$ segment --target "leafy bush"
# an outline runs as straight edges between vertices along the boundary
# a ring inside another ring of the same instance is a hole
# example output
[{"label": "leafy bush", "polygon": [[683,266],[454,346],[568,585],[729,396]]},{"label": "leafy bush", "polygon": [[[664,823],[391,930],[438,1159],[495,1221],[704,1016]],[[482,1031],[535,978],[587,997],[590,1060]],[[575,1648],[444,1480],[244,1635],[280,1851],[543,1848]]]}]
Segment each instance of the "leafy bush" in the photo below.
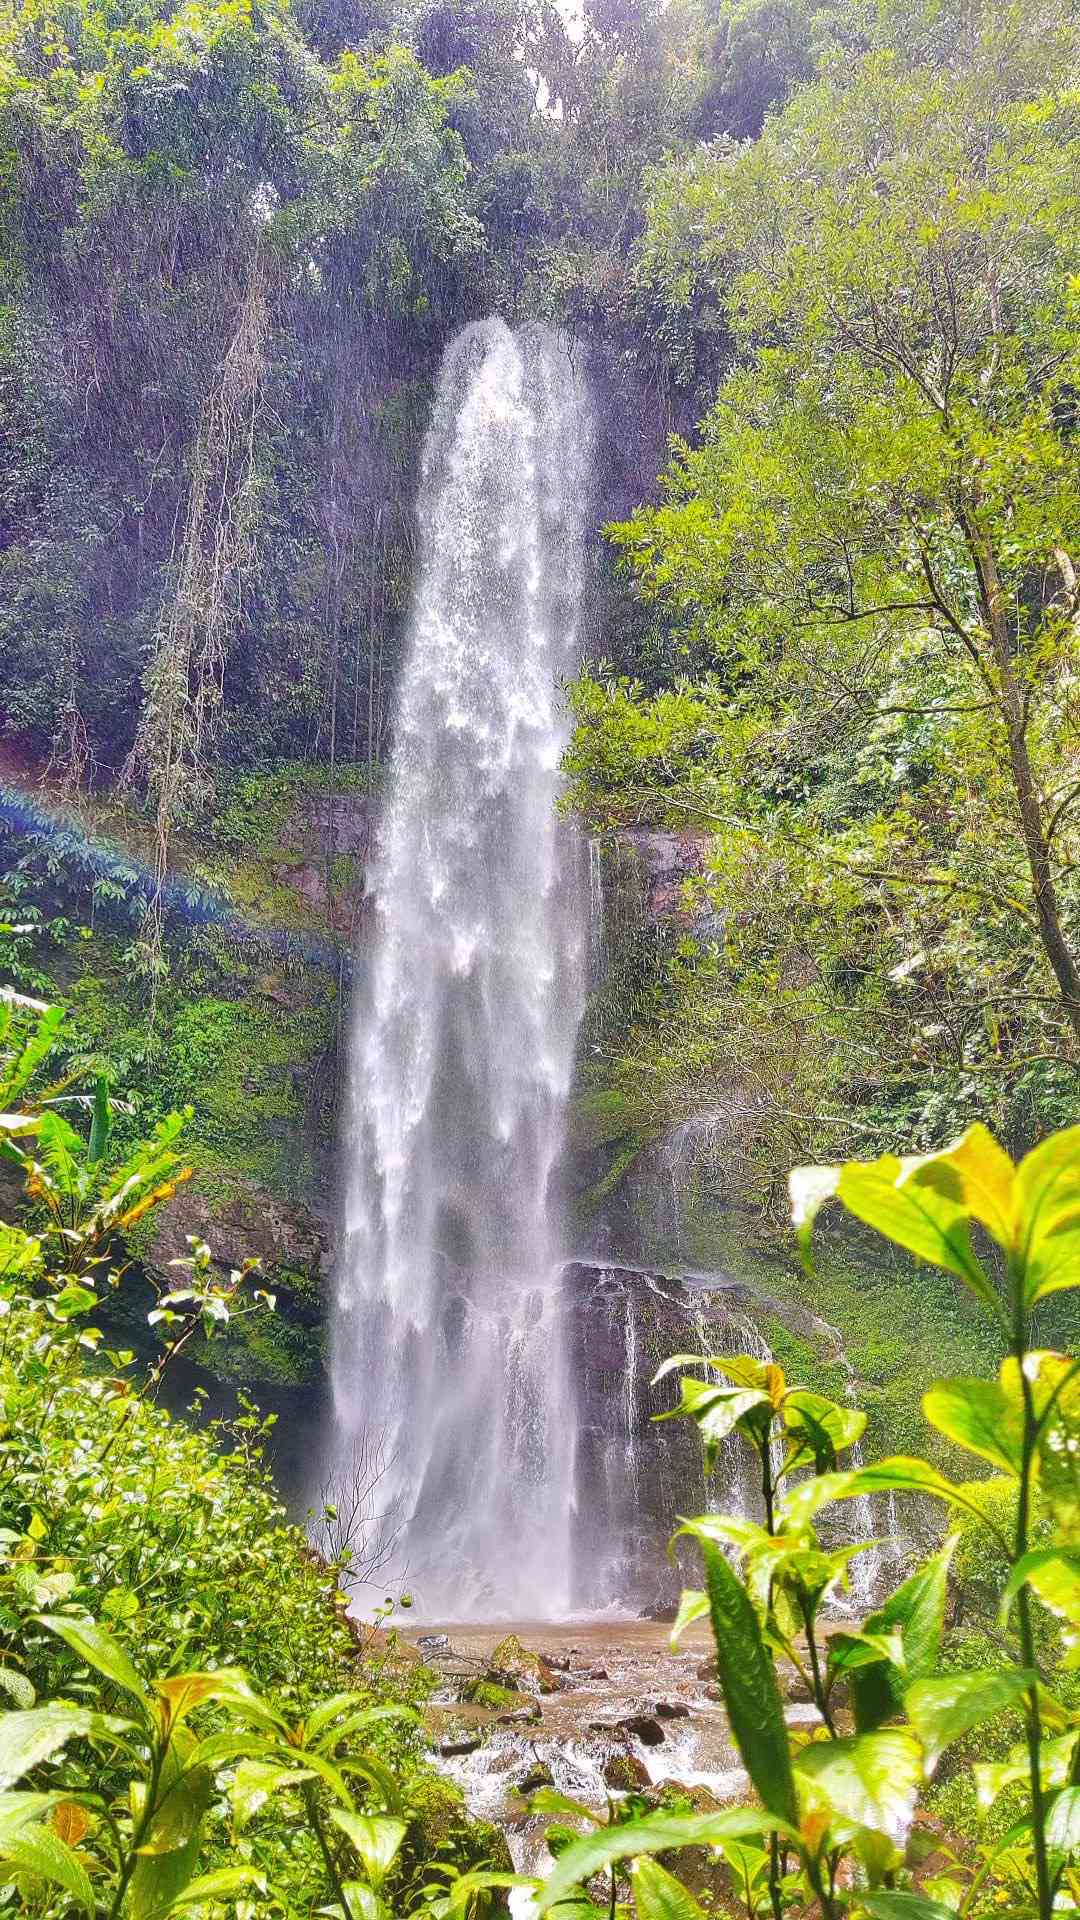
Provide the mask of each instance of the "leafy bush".
[{"label": "leafy bush", "polygon": [[[325,1912],[380,1920],[388,1889],[407,1890],[411,1905],[431,1891],[468,1900],[488,1841],[461,1816],[438,1840],[430,1873],[419,1870],[431,1818],[418,1712],[431,1677],[401,1656],[393,1633],[356,1634],[347,1617],[337,1567],[317,1557],[276,1500],[262,1455],[265,1426],[254,1410],[203,1432],[170,1418],[153,1400],[170,1361],[196,1331],[211,1332],[244,1311],[245,1271],[220,1281],[205,1247],[195,1247],[151,1313],[165,1346],[142,1382],[133,1376],[131,1354],[108,1350],[92,1321],[106,1291],[122,1283],[119,1235],[172,1192],[185,1172],[174,1146],[184,1120],[175,1114],[116,1167],[109,1160],[111,1101],[103,1084],[92,1098],[33,1088],[59,1029],[57,1015],[11,994],[0,997],[0,1155],[20,1166],[34,1210],[35,1233],[0,1223],[0,1695],[0,1891],[43,1920],[79,1912],[95,1920],[162,1920],[174,1913],[231,1907],[240,1915]],[[91,1116],[86,1140],[60,1113],[56,1101],[76,1100]]]},{"label": "leafy bush", "polygon": [[[788,1383],[779,1366],[743,1356],[677,1356],[664,1367],[684,1368],[680,1412],[698,1423],[709,1468],[728,1437],[738,1433],[758,1456],[765,1520],[713,1513],[683,1523],[705,1560],[704,1589],[684,1593],[675,1632],[702,1616],[712,1620],[718,1674],[732,1731],[759,1804],[705,1815],[651,1814],[594,1830],[565,1844],[537,1902],[540,1913],[553,1908],[605,1871],[614,1907],[620,1864],[633,1859],[633,1903],[642,1920],[696,1920],[702,1909],[649,1855],[695,1843],[717,1848],[748,1916],[814,1911],[831,1920],[850,1909],[878,1920],[934,1920],[999,1911],[1049,1920],[1056,1907],[1074,1906],[1080,1886],[1080,1721],[1070,1679],[1080,1660],[1080,1563],[1074,1545],[1080,1525],[1080,1359],[1029,1347],[1032,1313],[1041,1300],[1080,1284],[1080,1126],[1046,1140],[1016,1166],[983,1126],[973,1126],[953,1147],[934,1155],[797,1171],[791,1178],[793,1209],[805,1249],[821,1204],[832,1199],[902,1248],[957,1277],[980,1304],[1004,1353],[997,1378],[938,1380],[922,1400],[926,1420],[951,1446],[996,1469],[991,1482],[953,1481],[918,1454],[841,1467],[865,1428],[862,1413]],[[938,1502],[969,1531],[955,1531],[861,1624],[821,1635],[821,1610],[840,1588],[859,1546],[826,1547],[815,1530],[819,1514],[835,1502],[900,1492]],[[925,1855],[915,1813],[944,1756],[960,1753],[973,1734],[983,1735],[973,1773],[981,1808],[1013,1794],[1015,1817],[931,1879],[916,1878]],[[962,1539],[967,1579],[976,1553],[997,1614],[977,1641],[963,1650],[943,1645],[950,1563]],[[778,1659],[799,1673],[818,1712],[813,1729],[788,1729],[777,1674]],[[973,1223],[994,1243],[998,1259],[988,1268],[972,1249]]]}]

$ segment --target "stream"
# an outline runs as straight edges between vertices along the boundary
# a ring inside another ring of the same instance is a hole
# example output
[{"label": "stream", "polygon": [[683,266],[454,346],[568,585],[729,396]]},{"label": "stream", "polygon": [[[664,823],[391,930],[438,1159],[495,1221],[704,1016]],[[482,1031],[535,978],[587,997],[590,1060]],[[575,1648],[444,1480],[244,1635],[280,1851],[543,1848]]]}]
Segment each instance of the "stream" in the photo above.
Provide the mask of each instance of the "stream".
[{"label": "stream", "polygon": [[[518,1871],[541,1872],[550,1864],[543,1833],[551,1816],[530,1815],[521,1797],[545,1784],[602,1812],[611,1798],[632,1789],[649,1795],[674,1786],[705,1809],[742,1798],[748,1784],[734,1748],[712,1671],[713,1642],[708,1627],[691,1627],[672,1651],[667,1624],[608,1615],[567,1622],[433,1625],[408,1638],[423,1658],[444,1677],[427,1711],[440,1769],[461,1788],[470,1811],[503,1827]],[[459,1700],[470,1677],[483,1675],[509,1634],[544,1661],[557,1690],[534,1695],[526,1709],[493,1710]],[[792,1701],[786,1710],[791,1724],[816,1718],[811,1705]]]}]

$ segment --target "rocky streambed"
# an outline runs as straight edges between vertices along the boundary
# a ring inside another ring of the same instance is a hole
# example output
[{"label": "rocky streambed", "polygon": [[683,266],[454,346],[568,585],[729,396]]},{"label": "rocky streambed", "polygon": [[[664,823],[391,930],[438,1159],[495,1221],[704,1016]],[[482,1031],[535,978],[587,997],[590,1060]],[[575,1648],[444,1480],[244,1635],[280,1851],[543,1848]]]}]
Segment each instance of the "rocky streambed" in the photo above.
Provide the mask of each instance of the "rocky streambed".
[{"label": "rocky streambed", "polygon": [[[601,1811],[610,1798],[633,1792],[655,1805],[695,1803],[702,1811],[740,1799],[748,1788],[735,1750],[714,1678],[709,1631],[690,1629],[676,1651],[669,1646],[669,1628],[653,1621],[595,1618],[554,1628],[549,1624],[431,1627],[415,1638],[417,1650],[442,1679],[427,1712],[440,1767],[461,1789],[471,1812],[502,1827],[518,1871],[542,1870],[548,1859],[543,1833],[552,1815],[529,1812],[528,1796],[547,1786]],[[814,1718],[811,1706],[793,1700],[788,1708],[792,1721]]]}]

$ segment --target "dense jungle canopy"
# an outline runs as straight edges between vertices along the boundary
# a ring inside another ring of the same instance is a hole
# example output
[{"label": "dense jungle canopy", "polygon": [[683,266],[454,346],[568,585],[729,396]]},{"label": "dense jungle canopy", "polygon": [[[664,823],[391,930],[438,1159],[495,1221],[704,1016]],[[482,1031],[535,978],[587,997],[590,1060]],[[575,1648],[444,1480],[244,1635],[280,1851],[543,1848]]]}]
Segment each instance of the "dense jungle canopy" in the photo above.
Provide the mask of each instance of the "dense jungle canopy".
[{"label": "dense jungle canopy", "polygon": [[1078,1036],[1075,657],[1077,634],[1077,20],[1071,5],[969,0],[595,0],[577,21],[550,4],[128,4],[27,0],[4,11],[0,57],[0,438],[0,732],[70,791],[121,789],[155,821],[159,888],[174,827],[204,820],[230,779],[298,761],[376,769],[384,752],[411,561],[417,452],[442,347],[462,322],[490,311],[557,322],[587,355],[600,424],[593,570],[586,673],[576,686],[571,800],[598,831],[649,819],[703,835],[720,935],[630,955],[609,999],[592,1090],[631,1142],[692,1109],[726,1109],[751,1186],[793,1151],[939,1139],[974,1109],[1022,1138],[1067,1116],[1076,1096]]}]

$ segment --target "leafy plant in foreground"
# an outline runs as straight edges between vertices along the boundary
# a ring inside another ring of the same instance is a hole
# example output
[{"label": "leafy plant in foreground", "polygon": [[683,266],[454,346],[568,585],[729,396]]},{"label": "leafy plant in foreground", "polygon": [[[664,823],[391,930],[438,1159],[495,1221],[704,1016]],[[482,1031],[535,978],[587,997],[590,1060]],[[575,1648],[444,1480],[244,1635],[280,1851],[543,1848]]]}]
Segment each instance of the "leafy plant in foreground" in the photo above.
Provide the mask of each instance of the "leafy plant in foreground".
[{"label": "leafy plant in foreground", "polygon": [[0,1151],[23,1172],[38,1232],[0,1223],[0,1698],[0,1900],[46,1920],[87,1913],[95,1920],[156,1920],[209,1906],[246,1915],[327,1912],[379,1920],[385,1883],[416,1810],[409,1794],[420,1734],[407,1694],[424,1690],[367,1659],[343,1618],[334,1569],[316,1561],[267,1488],[254,1414],[203,1436],[156,1408],[153,1396],[165,1367],[195,1326],[214,1333],[247,1275],[220,1282],[199,1246],[153,1312],[167,1347],[141,1380],[131,1375],[132,1354],[108,1351],[92,1319],[106,1290],[123,1282],[123,1226],[169,1197],[183,1166],[162,1130],[115,1169],[108,1158],[110,1102],[101,1088],[89,1104],[86,1140],[32,1094],[59,1023],[47,1010],[9,996],[0,1050],[6,1109],[0,1119]]},{"label": "leafy plant in foreground", "polygon": [[[761,1466],[764,1521],[711,1513],[683,1524],[705,1559],[705,1587],[684,1594],[675,1633],[696,1617],[710,1617],[727,1715],[761,1809],[643,1820],[585,1835],[562,1853],[538,1900],[542,1913],[603,1866],[666,1848],[705,1843],[720,1850],[749,1918],[815,1906],[830,1920],[849,1910],[881,1920],[942,1920],[1002,1912],[1046,1919],[1080,1898],[1080,1716],[1040,1664],[1036,1609],[1060,1633],[1062,1673],[1080,1664],[1080,1360],[1029,1346],[1033,1309],[1045,1296],[1080,1284],[1080,1126],[1047,1139],[1016,1166],[983,1126],[974,1126],[949,1149],[929,1156],[797,1170],[791,1177],[792,1212],[805,1250],[820,1206],[831,1199],[910,1253],[949,1271],[973,1293],[998,1332],[1003,1355],[997,1379],[941,1379],[924,1395],[923,1414],[942,1436],[1013,1482],[1016,1498],[1011,1527],[972,1482],[952,1481],[919,1456],[899,1456],[869,1465],[840,1465],[862,1431],[862,1415],[787,1385],[780,1368],[740,1356],[676,1357],[667,1367],[705,1367],[708,1379],[684,1375],[681,1411],[699,1424],[709,1465],[732,1432],[753,1447]],[[1001,1657],[977,1671],[945,1671],[940,1659],[952,1536],[859,1625],[846,1626],[820,1645],[820,1611],[845,1578],[855,1547],[825,1550],[814,1526],[823,1509],[835,1502],[886,1492],[915,1493],[982,1527],[1006,1571],[999,1596]],[[921,1852],[914,1820],[921,1792],[949,1747],[1010,1713],[1021,1716],[1025,1740],[1006,1760],[977,1769],[984,1805],[1009,1788],[1025,1790],[1026,1805],[1003,1838],[919,1886],[914,1878]],[[632,1874],[636,1911],[647,1920],[677,1911],[684,1920],[701,1912],[686,1890],[660,1886],[650,1869]],[[808,1682],[820,1722],[808,1735],[786,1726],[776,1658],[792,1663]],[[985,1260],[972,1242],[975,1227],[989,1244]],[[1046,1523],[1034,1541],[1036,1507]]]}]

